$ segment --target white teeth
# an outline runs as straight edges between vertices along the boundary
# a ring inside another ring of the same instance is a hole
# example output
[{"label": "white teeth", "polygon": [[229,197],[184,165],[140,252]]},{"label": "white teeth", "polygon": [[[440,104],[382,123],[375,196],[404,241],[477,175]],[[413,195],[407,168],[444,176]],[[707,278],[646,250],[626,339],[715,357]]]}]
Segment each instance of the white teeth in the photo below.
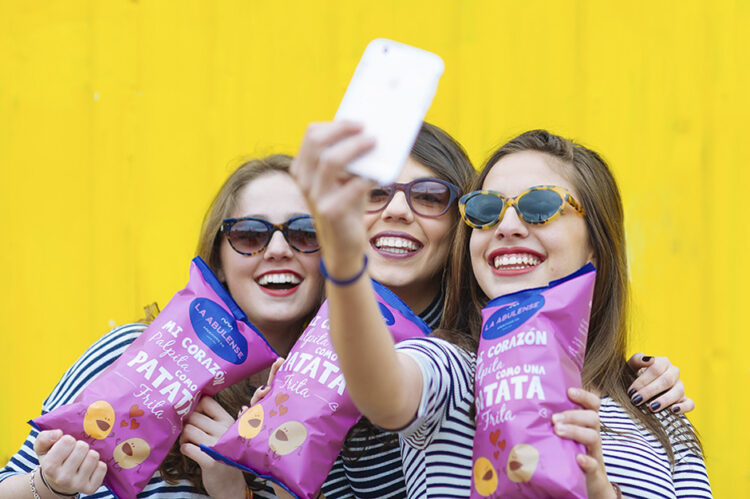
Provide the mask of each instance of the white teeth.
[{"label": "white teeth", "polygon": [[543,261],[539,258],[529,254],[506,254],[504,255],[496,256],[494,260],[494,265],[496,269],[502,267],[506,269],[518,269],[538,265]]},{"label": "white teeth", "polygon": [[301,282],[301,279],[294,274],[290,273],[272,273],[270,274],[266,274],[260,277],[257,281],[259,285],[276,284],[297,284]]},{"label": "white teeth", "polygon": [[408,239],[397,237],[381,237],[376,239],[375,244],[376,248],[387,248],[389,252],[400,254],[408,253],[410,251],[415,251],[419,249],[419,247],[417,243]]}]

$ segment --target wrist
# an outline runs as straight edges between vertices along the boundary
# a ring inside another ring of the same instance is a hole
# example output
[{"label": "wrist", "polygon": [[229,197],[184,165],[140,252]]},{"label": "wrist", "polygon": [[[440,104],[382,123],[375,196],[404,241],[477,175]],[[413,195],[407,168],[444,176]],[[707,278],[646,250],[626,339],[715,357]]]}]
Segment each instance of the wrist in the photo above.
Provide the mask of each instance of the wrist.
[{"label": "wrist", "polygon": [[36,468],[29,473],[29,486],[31,490],[34,499],[41,499],[37,489],[36,484],[38,483],[36,478],[37,472],[41,468]]},{"label": "wrist", "polygon": [[615,499],[622,499],[623,495],[621,490],[618,484],[611,482],[610,483],[611,485],[615,494],[615,496],[614,494]]},{"label": "wrist", "polygon": [[80,494],[77,492],[71,493],[67,493],[59,491],[52,487],[45,476],[41,466],[37,468],[38,470],[39,477],[42,483],[51,494],[55,497],[67,499],[76,499],[80,497]]},{"label": "wrist", "polygon": [[322,257],[319,264],[321,273],[325,279],[338,286],[347,286],[356,282],[365,274],[367,268],[368,260],[367,256],[365,254],[357,266],[352,265],[351,262],[344,266],[338,265],[332,273],[326,266]]}]

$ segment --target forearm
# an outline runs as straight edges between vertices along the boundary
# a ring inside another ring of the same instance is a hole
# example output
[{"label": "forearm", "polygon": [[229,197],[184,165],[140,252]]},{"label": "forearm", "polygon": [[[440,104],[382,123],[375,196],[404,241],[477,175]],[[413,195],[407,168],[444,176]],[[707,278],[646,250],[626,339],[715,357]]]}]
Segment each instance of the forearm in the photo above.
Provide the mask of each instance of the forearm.
[{"label": "forearm", "polygon": [[365,275],[353,284],[346,286],[338,286],[329,282],[326,287],[329,301],[330,325],[331,338],[346,380],[348,392],[361,412],[374,423],[384,428],[399,428],[405,426],[412,419],[418,408],[422,385],[419,368],[411,358],[396,352],[391,334],[384,322],[369,278]]},{"label": "forearm", "polygon": [[[32,490],[30,480],[31,474],[27,473],[12,476],[0,482],[0,497],[6,498],[23,499],[35,499]],[[45,486],[40,478],[38,469],[33,471],[34,486],[38,495],[42,499],[56,499],[56,496]]]}]

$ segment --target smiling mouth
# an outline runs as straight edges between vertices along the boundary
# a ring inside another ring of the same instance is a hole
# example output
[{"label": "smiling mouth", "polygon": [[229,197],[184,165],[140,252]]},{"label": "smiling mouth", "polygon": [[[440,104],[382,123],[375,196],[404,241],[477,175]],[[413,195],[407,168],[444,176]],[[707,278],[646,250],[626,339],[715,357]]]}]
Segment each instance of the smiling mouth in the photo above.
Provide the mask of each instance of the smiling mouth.
[{"label": "smiling mouth", "polygon": [[519,254],[505,254],[496,256],[493,263],[496,270],[519,270],[532,268],[542,263],[542,259],[534,255],[518,253]]},{"label": "smiling mouth", "polygon": [[387,236],[375,238],[372,243],[374,247],[383,252],[390,253],[396,255],[403,255],[415,252],[419,250],[424,246],[421,243],[401,237]]},{"label": "smiling mouth", "polygon": [[263,288],[275,290],[285,290],[294,288],[302,282],[302,279],[298,276],[292,273],[272,273],[268,274],[265,274],[255,281]]}]

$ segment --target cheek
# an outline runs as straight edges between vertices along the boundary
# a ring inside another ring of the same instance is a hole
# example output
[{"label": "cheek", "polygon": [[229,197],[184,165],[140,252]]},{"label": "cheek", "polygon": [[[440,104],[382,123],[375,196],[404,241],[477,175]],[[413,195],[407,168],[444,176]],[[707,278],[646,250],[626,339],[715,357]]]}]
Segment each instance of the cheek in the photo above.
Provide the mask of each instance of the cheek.
[{"label": "cheek", "polygon": [[562,273],[561,277],[576,270],[591,260],[593,256],[593,251],[589,241],[588,234],[584,227],[576,225],[572,225],[556,233],[554,237],[549,239],[549,254],[553,252],[560,256],[555,259],[558,271]]},{"label": "cheek", "polygon": [[305,281],[310,283],[312,288],[319,289],[317,288],[322,288],[323,282],[323,278],[320,272],[319,264],[320,258],[320,252],[304,254],[298,254],[298,260],[305,272]]},{"label": "cheek", "polygon": [[375,223],[378,219],[381,212],[377,212],[379,213],[374,213],[370,214],[366,212],[363,217],[364,224],[367,232],[367,237],[369,238],[374,236],[376,232],[372,230]]},{"label": "cheek", "polygon": [[477,282],[481,287],[485,280],[483,275],[490,270],[485,263],[484,252],[487,242],[487,238],[484,233],[489,231],[480,231],[472,228],[472,233],[470,237],[469,246],[469,253],[471,264],[473,274]]},{"label": "cheek", "polygon": [[453,217],[444,217],[436,219],[424,219],[422,223],[422,229],[438,253],[443,253],[447,254],[450,250],[453,240],[453,235],[455,231],[456,222]]},{"label": "cheek", "polygon": [[476,269],[478,265],[483,259],[483,252],[486,244],[486,240],[482,232],[472,228],[469,244],[469,250],[472,266]]}]

